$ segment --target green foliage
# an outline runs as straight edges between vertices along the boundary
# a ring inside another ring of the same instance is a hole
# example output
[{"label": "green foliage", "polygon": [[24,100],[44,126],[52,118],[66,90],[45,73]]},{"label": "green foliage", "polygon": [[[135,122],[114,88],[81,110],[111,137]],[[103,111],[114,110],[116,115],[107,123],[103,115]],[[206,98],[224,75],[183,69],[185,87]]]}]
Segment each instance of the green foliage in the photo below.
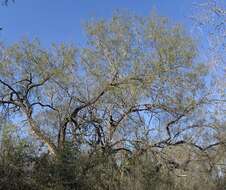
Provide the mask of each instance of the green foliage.
[{"label": "green foliage", "polygon": [[38,189],[36,185],[32,179],[31,178],[31,171],[32,173],[30,166],[32,162],[35,155],[30,144],[29,144],[25,141],[16,139],[13,137],[12,128],[9,126],[3,128],[3,131],[1,139],[0,150],[0,189],[3,190],[22,189],[27,190],[34,190]]},{"label": "green foliage", "polygon": [[[149,17],[143,18],[127,14],[117,13],[109,20],[101,20],[87,23],[86,27],[87,37],[87,46],[75,48],[71,45],[62,44],[58,45],[53,44],[49,49],[43,48],[38,40],[24,40],[9,47],[4,47],[1,43],[0,66],[0,117],[12,124],[3,128],[0,155],[0,189],[9,190],[26,189],[65,190],[166,190],[219,189],[224,186],[224,171],[219,178],[219,165],[225,165],[225,139],[224,120],[219,121],[222,117],[211,114],[211,110],[216,110],[216,104],[210,98],[211,89],[207,88],[206,82],[208,71],[205,65],[197,61],[198,50],[194,41],[184,30],[180,25],[171,23],[168,19],[153,14]],[[17,128],[25,131],[21,132],[13,131]]]}]

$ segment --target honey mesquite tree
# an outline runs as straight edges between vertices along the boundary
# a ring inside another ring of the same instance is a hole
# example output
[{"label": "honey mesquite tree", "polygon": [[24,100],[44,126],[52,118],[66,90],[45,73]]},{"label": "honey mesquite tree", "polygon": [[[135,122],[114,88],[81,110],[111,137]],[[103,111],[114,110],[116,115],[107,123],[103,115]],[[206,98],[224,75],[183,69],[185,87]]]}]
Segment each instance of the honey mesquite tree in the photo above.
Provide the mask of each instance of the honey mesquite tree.
[{"label": "honey mesquite tree", "polygon": [[[126,157],[138,157],[148,151],[158,152],[159,154],[168,147],[185,146],[188,150],[192,149],[203,152],[223,144],[226,139],[217,135],[221,129],[214,116],[209,114],[207,107],[215,103],[209,99],[210,92],[205,84],[205,77],[208,71],[207,67],[199,61],[195,43],[180,25],[172,24],[165,18],[154,15],[143,18],[127,14],[117,13],[108,21],[102,20],[89,22],[86,26],[87,36],[87,44],[83,47],[75,47],[71,45],[53,45],[50,49],[43,48],[37,40],[30,42],[26,40],[8,47],[1,45],[0,64],[0,108],[3,118],[10,120],[19,128],[25,125],[32,136],[45,144],[50,152],[57,156],[62,151],[67,143],[86,151],[101,151],[113,155],[120,155]],[[184,165],[170,159],[164,159],[176,166]]]}]

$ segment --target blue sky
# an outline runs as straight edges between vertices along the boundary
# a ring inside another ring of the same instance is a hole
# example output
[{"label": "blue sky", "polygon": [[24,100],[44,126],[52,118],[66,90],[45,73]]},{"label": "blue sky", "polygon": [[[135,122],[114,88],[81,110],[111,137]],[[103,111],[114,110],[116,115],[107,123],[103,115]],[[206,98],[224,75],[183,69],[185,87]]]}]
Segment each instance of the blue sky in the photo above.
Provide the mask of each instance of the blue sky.
[{"label": "blue sky", "polygon": [[161,15],[167,16],[173,20],[181,23],[189,28],[190,22],[189,16],[191,12],[193,4],[193,0],[17,0],[14,4],[10,3],[8,7],[0,7],[0,26],[4,28],[0,33],[0,40],[6,43],[12,43],[19,40],[24,37],[31,39],[34,38],[38,38],[44,45],[49,45],[53,42],[59,43],[60,42],[68,42],[78,44],[84,43],[85,33],[81,25],[91,18],[109,18],[115,10],[122,10],[131,11],[136,14],[141,15],[147,15],[154,9]]}]

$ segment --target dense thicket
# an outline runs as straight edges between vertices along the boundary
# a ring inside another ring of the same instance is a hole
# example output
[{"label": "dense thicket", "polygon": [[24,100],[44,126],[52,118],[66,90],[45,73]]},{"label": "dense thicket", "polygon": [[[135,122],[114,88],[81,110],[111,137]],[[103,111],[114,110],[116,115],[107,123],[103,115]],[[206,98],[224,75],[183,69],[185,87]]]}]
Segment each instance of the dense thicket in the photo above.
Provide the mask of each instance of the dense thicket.
[{"label": "dense thicket", "polygon": [[1,132],[0,167],[0,189],[35,189],[62,190],[77,189],[112,190],[129,189],[134,190],[195,189],[200,190],[204,189],[219,190],[225,188],[225,165],[226,143],[224,111],[223,107],[224,101],[221,94],[211,89],[209,70],[206,64],[201,61],[197,47],[194,41],[184,30],[180,25],[170,23],[166,18],[153,15],[146,18],[142,18],[127,14],[118,13],[108,21],[103,20],[90,22],[86,24],[87,38],[87,44],[83,47],[75,47],[71,45],[54,45],[48,49],[43,48],[37,40],[33,41],[24,40],[9,47],[1,45],[0,54],[0,104]]},{"label": "dense thicket", "polygon": [[[165,167],[160,164],[157,160],[153,160],[151,155],[146,155],[141,158],[132,158],[125,161],[128,163],[116,163],[115,158],[111,155],[107,155],[102,152],[96,152],[91,155],[85,154],[68,146],[60,156],[57,159],[52,157],[47,153],[35,154],[36,150],[28,143],[22,140],[17,141],[17,142],[6,139],[2,144],[0,156],[0,190],[56,190],[100,190],[125,190],[129,189],[134,190],[195,190],[224,190],[226,187],[226,179],[222,176],[216,176],[212,175],[206,170],[205,166],[196,165],[186,171],[187,175],[181,176],[176,175],[175,168],[171,166]],[[198,166],[201,171],[197,171]]]}]

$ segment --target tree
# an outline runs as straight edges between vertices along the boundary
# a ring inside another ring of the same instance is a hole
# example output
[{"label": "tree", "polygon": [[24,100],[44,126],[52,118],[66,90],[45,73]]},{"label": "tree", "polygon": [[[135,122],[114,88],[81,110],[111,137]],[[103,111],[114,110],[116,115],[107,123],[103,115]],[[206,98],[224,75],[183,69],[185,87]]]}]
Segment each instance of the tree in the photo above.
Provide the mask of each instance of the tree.
[{"label": "tree", "polygon": [[[193,17],[195,28],[202,32],[199,37],[204,38],[200,45],[204,48],[203,52],[208,52],[205,56],[209,66],[212,71],[211,76],[212,83],[215,88],[215,91],[218,91],[223,97],[224,95],[225,82],[224,77],[225,73],[222,68],[224,68],[226,59],[225,58],[225,42],[226,38],[225,31],[226,31],[225,24],[226,15],[225,2],[220,0],[212,0],[201,3],[197,3],[194,10],[196,12]],[[225,100],[225,97],[220,98]]]},{"label": "tree", "polygon": [[35,183],[31,180],[30,176],[31,172],[30,167],[29,169],[30,164],[36,155],[32,146],[32,145],[25,140],[21,138],[18,137],[15,132],[15,128],[11,125],[9,123],[4,126],[4,127],[1,132],[0,149],[0,190],[4,189],[8,190],[13,189],[35,190],[38,189]]},{"label": "tree", "polygon": [[[25,40],[10,47],[1,46],[0,69],[0,107],[2,116],[19,127],[26,126],[32,137],[37,137],[55,157],[59,162],[63,153],[69,148],[85,153],[86,163],[82,170],[88,175],[90,168],[94,168],[98,171],[107,171],[113,173],[99,176],[111,181],[108,183],[98,178],[102,182],[107,183],[99,185],[106,189],[114,182],[118,185],[118,179],[132,169],[129,166],[151,156],[151,163],[156,163],[158,171],[163,166],[171,171],[180,171],[175,176],[184,176],[180,172],[186,170],[195,156],[207,161],[211,152],[215,156],[213,151],[225,143],[225,138],[217,136],[222,128],[215,117],[209,113],[208,106],[215,103],[205,83],[208,72],[205,65],[197,61],[198,52],[195,43],[180,25],[171,23],[165,18],[154,15],[145,18],[117,13],[108,21],[103,20],[87,23],[86,28],[88,41],[86,47],[75,47],[71,45],[54,45],[48,50],[42,47],[38,40],[31,41]],[[106,158],[104,169],[96,167],[89,161],[95,159],[99,154]],[[179,150],[182,154],[186,151],[185,158],[175,157],[174,150]]]}]

